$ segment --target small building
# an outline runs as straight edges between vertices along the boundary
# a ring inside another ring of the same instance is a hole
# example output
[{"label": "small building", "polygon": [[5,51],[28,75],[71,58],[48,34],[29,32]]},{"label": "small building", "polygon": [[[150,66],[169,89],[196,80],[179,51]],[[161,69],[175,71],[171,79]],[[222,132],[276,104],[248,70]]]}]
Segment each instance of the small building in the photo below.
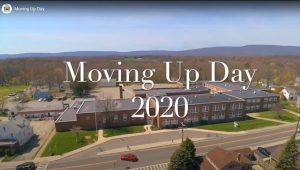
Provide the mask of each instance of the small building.
[{"label": "small building", "polygon": [[33,97],[33,98],[37,100],[40,99],[44,99],[49,100],[53,99],[53,97],[51,93],[47,91],[40,91],[38,90],[34,92]]},{"label": "small building", "polygon": [[241,150],[232,151],[228,151],[222,148],[218,147],[217,147],[207,153],[204,158],[200,169],[207,170],[252,170],[252,165],[253,165],[249,157],[248,156],[251,152],[252,151],[248,148]]},{"label": "small building", "polygon": [[0,123],[0,147],[21,147],[25,144],[33,137],[34,133],[33,134],[33,129],[30,125],[30,121],[21,116],[18,116],[18,115],[7,121],[1,122]]},{"label": "small building", "polygon": [[281,93],[283,97],[287,100],[297,100],[298,95],[296,90],[294,88],[290,87],[286,87],[282,89],[280,93]]}]

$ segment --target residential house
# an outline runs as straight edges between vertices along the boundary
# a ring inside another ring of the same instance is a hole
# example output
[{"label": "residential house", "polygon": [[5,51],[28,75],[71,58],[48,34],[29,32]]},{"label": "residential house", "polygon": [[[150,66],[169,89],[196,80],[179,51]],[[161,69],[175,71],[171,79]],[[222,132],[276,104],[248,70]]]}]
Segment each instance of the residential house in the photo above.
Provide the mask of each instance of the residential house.
[{"label": "residential house", "polygon": [[280,91],[282,92],[280,92],[285,99],[290,100],[297,100],[298,95],[296,90],[294,88],[290,87],[285,87],[285,88]]},{"label": "residential house", "polygon": [[205,155],[202,163],[200,167],[201,170],[251,170],[253,165],[248,156],[250,153],[251,155],[251,150],[248,148],[242,150],[230,151],[224,149],[219,147],[216,147]]},{"label": "residential house", "polygon": [[33,132],[33,128],[30,125],[30,121],[21,116],[17,115],[17,116],[11,118],[10,120],[6,121],[0,122],[0,147],[21,147],[31,139],[34,134]]}]

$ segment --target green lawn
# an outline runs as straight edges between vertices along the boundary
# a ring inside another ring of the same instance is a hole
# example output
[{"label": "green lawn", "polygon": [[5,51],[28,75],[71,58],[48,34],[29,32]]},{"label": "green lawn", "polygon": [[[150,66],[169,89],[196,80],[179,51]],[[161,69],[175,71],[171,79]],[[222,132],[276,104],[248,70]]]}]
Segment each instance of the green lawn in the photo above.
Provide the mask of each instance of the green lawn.
[{"label": "green lawn", "polygon": [[280,118],[279,116],[276,112],[272,111],[267,111],[258,113],[258,117],[273,119],[278,120],[290,122],[297,122],[298,120],[298,116],[292,114],[282,110],[279,114],[280,114]]},{"label": "green lawn", "polygon": [[296,144],[300,144],[300,139],[298,139],[297,141],[296,139]]},{"label": "green lawn", "polygon": [[87,145],[95,142],[96,140],[97,142],[97,133],[94,131],[80,130],[79,135],[80,136],[78,141],[76,141],[76,136],[75,132],[70,131],[68,132],[57,132],[51,140],[49,144],[47,146],[45,150],[42,155],[43,157],[47,156],[60,155],[71,151]]},{"label": "green lawn", "polygon": [[143,125],[140,125],[136,126],[132,126],[116,128],[106,129],[104,129],[103,134],[104,137],[108,137],[121,135],[128,134],[143,132],[144,132],[144,127]]},{"label": "green lawn", "polygon": [[15,86],[3,85],[5,86],[0,86],[0,97],[7,96],[9,95],[7,94],[14,93],[21,91],[24,91],[22,90],[27,89],[28,86],[21,85]]},{"label": "green lawn", "polygon": [[299,111],[296,105],[292,103],[287,100],[282,100],[281,102],[284,106],[286,109],[293,111],[298,113]]},{"label": "green lawn", "polygon": [[14,155],[10,156],[5,156],[2,160],[2,162],[8,162],[13,160],[16,156],[17,155]]},{"label": "green lawn", "polygon": [[217,124],[201,125],[193,127],[194,128],[202,129],[213,130],[229,132],[235,132],[247,130],[255,129],[264,127],[280,125],[281,123],[274,122],[270,121],[256,119],[252,119],[250,120],[238,121],[240,126],[235,128],[233,125],[233,122],[221,123]]}]

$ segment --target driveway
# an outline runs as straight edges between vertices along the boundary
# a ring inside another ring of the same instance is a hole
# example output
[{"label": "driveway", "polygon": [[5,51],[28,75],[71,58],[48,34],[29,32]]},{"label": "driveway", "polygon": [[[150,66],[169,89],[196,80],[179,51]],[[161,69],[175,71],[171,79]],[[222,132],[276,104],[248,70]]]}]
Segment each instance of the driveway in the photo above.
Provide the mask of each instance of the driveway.
[{"label": "driveway", "polygon": [[45,120],[41,121],[31,121],[30,124],[33,128],[33,129],[35,136],[26,144],[25,148],[21,154],[14,159],[14,161],[19,161],[23,160],[34,159],[34,158],[43,144],[47,139],[47,138],[51,131],[54,127],[54,121],[52,120]]}]

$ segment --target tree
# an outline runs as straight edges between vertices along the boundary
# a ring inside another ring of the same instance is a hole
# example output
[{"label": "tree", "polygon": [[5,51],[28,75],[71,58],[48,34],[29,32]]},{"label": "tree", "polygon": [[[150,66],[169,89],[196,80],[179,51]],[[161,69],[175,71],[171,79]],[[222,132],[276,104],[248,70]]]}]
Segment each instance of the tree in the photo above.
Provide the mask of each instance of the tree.
[{"label": "tree", "polygon": [[79,142],[81,142],[80,135],[81,127],[75,126],[73,126],[71,130],[71,133],[72,131],[75,135],[77,144]]},{"label": "tree", "polygon": [[295,170],[297,169],[296,165],[297,159],[297,157],[299,153],[297,149],[297,145],[295,139],[296,134],[293,134],[293,135],[287,143],[284,150],[282,151],[279,162],[278,163],[276,169],[279,170]]},{"label": "tree", "polygon": [[281,119],[282,117],[282,112],[281,112],[284,107],[283,106],[281,103],[276,103],[272,104],[272,111],[276,113],[278,118]]},{"label": "tree", "polygon": [[168,169],[171,170],[194,170],[199,169],[195,160],[195,155],[196,149],[192,141],[188,138],[186,138],[186,139],[174,153],[172,154],[170,162]]},{"label": "tree", "polygon": [[75,82],[71,84],[71,87],[73,91],[73,94],[76,96],[83,97],[87,95],[92,88],[90,84],[91,83],[85,82]]},{"label": "tree", "polygon": [[106,121],[105,124],[106,122],[106,127],[110,128],[112,126],[110,125],[111,119],[110,112],[114,110],[115,110],[116,106],[116,104],[111,98],[111,96],[107,97],[105,98],[107,99],[99,101],[99,104],[97,106],[98,108],[102,108],[103,109]]}]

